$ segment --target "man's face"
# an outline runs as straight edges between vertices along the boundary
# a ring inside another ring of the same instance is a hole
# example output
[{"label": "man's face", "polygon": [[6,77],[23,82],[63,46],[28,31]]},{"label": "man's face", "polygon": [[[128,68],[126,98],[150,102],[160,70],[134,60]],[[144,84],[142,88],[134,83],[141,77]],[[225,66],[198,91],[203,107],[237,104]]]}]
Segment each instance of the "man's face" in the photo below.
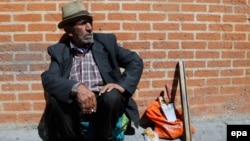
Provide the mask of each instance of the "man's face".
[{"label": "man's face", "polygon": [[73,41],[78,47],[82,47],[87,44],[93,43],[92,22],[92,18],[83,18],[85,19],[78,20],[74,22],[71,24],[72,28],[71,33],[68,35],[72,37]]}]

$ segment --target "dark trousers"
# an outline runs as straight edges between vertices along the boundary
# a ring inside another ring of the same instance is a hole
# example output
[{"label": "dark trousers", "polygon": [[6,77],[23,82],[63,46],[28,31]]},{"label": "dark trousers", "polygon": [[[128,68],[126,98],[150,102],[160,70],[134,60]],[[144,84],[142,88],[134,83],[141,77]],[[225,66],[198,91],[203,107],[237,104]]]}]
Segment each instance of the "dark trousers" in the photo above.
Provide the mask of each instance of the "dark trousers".
[{"label": "dark trousers", "polygon": [[48,99],[46,107],[44,114],[44,126],[43,130],[45,137],[44,141],[84,141],[86,137],[81,131],[80,121],[89,121],[94,123],[94,133],[96,141],[103,141],[112,140],[113,135],[112,134],[114,128],[117,122],[119,117],[124,113],[125,108],[125,104],[127,100],[125,97],[116,90],[112,90],[111,92],[105,93],[99,97],[96,93],[97,101],[97,109],[96,113],[90,115],[82,114],[79,107],[78,102],[75,100],[71,103],[62,102],[57,100],[55,97],[51,96]]}]

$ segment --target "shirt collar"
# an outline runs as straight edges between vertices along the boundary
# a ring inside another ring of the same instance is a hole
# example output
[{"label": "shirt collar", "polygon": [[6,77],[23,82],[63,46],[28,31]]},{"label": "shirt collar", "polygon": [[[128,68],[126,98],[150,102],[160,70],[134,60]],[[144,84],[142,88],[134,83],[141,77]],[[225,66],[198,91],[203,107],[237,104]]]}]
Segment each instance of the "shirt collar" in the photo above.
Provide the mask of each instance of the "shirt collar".
[{"label": "shirt collar", "polygon": [[87,46],[83,47],[78,47],[70,41],[70,48],[73,49],[78,52],[81,53],[85,54],[90,50],[94,43],[91,44]]}]

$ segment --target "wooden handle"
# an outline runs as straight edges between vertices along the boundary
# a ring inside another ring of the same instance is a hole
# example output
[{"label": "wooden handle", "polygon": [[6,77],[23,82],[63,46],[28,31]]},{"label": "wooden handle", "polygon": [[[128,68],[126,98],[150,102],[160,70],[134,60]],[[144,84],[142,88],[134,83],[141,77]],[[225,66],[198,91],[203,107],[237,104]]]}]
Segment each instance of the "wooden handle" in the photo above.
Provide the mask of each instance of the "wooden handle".
[{"label": "wooden handle", "polygon": [[192,135],[191,131],[189,112],[189,106],[187,92],[186,80],[185,71],[185,67],[183,61],[181,61],[183,60],[179,61],[179,66],[180,78],[180,82],[179,80],[180,84],[181,94],[181,99],[183,114],[184,125],[185,139],[187,141],[192,141]]},{"label": "wooden handle", "polygon": [[171,103],[172,101],[171,91],[170,88],[168,84],[166,84],[165,87],[167,95],[168,98]]}]

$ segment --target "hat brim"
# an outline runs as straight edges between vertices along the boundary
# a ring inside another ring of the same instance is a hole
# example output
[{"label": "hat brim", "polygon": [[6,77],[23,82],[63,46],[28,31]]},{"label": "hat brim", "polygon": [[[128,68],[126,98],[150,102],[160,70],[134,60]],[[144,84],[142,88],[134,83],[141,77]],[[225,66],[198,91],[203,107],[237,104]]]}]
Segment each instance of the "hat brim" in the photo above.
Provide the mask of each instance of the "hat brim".
[{"label": "hat brim", "polygon": [[63,20],[58,24],[58,28],[63,28],[70,23],[70,22],[75,21],[82,18],[87,17],[91,17],[92,19],[92,15],[87,14],[89,15],[83,14],[81,15],[72,16]]}]

